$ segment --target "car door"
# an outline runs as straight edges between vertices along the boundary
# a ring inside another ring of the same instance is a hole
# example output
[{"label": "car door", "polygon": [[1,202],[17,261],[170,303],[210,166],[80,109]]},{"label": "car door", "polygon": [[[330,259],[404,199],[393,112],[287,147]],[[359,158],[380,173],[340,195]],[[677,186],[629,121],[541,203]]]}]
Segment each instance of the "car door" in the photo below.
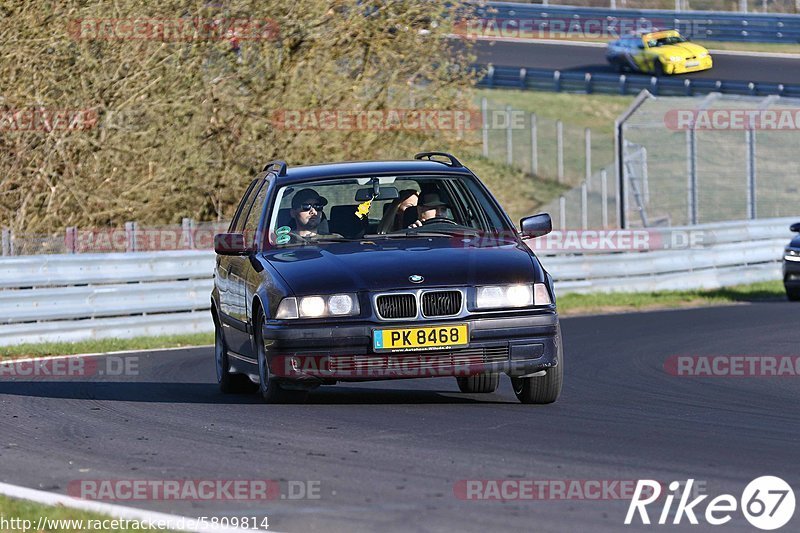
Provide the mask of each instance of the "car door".
[{"label": "car door", "polygon": [[[253,258],[249,256],[235,256],[231,262],[229,274],[233,303],[231,316],[236,327],[232,341],[228,341],[231,348],[239,354],[253,356],[251,348],[252,344],[250,340],[248,307],[252,294],[247,285],[248,275],[253,269]],[[243,218],[242,232],[245,236],[245,242],[248,248],[255,250],[256,235],[269,188],[270,182],[260,178],[256,187],[253,200],[248,207],[248,211]]]},{"label": "car door", "polygon": [[[233,349],[231,342],[236,342],[238,327],[235,317],[235,313],[237,304],[236,289],[231,273],[236,262],[237,256],[217,255],[217,261],[216,282],[218,291],[220,319],[224,330],[224,334],[229,347]],[[243,228],[247,214],[257,192],[259,180],[253,180],[243,196],[228,230],[229,233],[241,232]]]}]

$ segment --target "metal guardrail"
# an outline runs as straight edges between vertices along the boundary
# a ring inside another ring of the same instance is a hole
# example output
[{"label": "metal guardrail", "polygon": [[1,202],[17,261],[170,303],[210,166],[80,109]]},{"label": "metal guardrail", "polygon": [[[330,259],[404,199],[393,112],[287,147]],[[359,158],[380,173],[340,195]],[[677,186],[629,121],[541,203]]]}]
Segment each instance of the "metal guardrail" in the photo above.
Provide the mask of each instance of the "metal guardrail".
[{"label": "metal guardrail", "polygon": [[[0,345],[107,338],[119,338],[214,331],[209,312],[214,254],[208,251],[166,251],[119,254],[44,255],[0,259]],[[551,252],[539,252],[543,265],[555,276],[557,293],[668,290],[708,288],[780,278],[781,252],[791,236],[788,227],[796,219],[765,220],[650,230],[645,230],[661,242],[667,242],[670,232],[702,232],[703,248],[598,254],[544,255]]]},{"label": "metal guardrail", "polygon": [[209,313],[214,257],[213,251],[170,251],[164,252],[47,255],[0,258],[0,345],[60,341],[69,342],[90,339],[182,334],[214,331]]},{"label": "metal guardrail", "polygon": [[541,251],[539,255],[544,266],[554,276],[557,293],[623,292],[710,289],[740,284],[781,279],[781,267],[784,249],[794,234],[787,228],[798,219],[780,218],[741,222],[734,222],[645,230],[652,240],[669,243],[669,234],[696,235],[701,243],[693,248],[602,254],[544,256]]},{"label": "metal guardrail", "polygon": [[478,87],[547,91],[558,92],[635,95],[646,89],[655,96],[695,96],[713,93],[759,96],[777,95],[787,97],[800,97],[800,85],[791,85],[772,83],[722,80],[688,79],[649,76],[634,74],[593,73],[589,72],[488,65],[472,65],[477,71],[486,71],[486,75],[479,81]]},{"label": "metal guardrail", "polygon": [[616,23],[624,27],[637,27],[667,29],[676,28],[689,38],[722,41],[783,43],[800,43],[800,15],[754,14],[702,11],[692,12],[668,10],[587,8],[583,7],[551,6],[498,2],[489,2],[484,6],[476,6],[475,16],[498,20],[533,20],[532,26],[536,31],[545,32],[555,29],[561,32],[576,32],[580,30],[589,35],[596,30],[598,22]]}]

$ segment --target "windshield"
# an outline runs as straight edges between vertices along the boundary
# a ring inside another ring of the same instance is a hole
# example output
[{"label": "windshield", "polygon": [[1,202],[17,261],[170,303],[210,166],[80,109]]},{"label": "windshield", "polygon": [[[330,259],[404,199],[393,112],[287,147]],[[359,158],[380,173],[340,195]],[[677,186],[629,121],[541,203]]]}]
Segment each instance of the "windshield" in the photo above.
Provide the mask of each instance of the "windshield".
[{"label": "windshield", "polygon": [[687,39],[680,35],[676,33],[674,34],[670,34],[662,37],[656,38],[651,38],[647,40],[648,47],[658,47],[667,45],[671,45],[680,43],[687,42]]},{"label": "windshield", "polygon": [[280,188],[274,199],[275,205],[271,212],[269,231],[270,244],[277,246],[290,246],[314,242],[333,242],[359,240],[364,238],[381,239],[412,237],[449,236],[463,234],[495,234],[514,235],[514,229],[508,226],[495,202],[485,193],[483,188],[470,176],[416,176],[347,178],[335,180],[310,181]]}]

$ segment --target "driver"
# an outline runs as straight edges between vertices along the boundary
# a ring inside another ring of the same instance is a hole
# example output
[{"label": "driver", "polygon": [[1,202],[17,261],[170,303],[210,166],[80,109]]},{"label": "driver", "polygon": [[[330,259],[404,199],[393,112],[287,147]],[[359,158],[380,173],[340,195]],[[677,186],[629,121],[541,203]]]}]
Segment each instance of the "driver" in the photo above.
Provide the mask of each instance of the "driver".
[{"label": "driver", "polygon": [[420,227],[427,221],[439,218],[448,218],[449,210],[448,204],[443,201],[437,192],[431,193],[423,194],[417,206],[418,216],[418,220],[411,224],[409,228],[416,228]]},{"label": "driver", "polygon": [[290,214],[294,222],[294,229],[293,233],[300,237],[306,238],[312,238],[317,236],[319,228],[324,216],[323,209],[328,202],[326,198],[321,196],[313,189],[309,188],[305,188],[297,192],[292,199]]}]

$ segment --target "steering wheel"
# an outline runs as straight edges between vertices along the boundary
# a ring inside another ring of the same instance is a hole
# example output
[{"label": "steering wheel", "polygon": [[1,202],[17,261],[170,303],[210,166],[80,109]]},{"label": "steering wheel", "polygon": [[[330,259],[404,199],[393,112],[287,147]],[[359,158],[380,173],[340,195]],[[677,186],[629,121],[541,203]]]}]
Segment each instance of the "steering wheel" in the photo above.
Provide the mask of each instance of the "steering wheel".
[{"label": "steering wheel", "polygon": [[423,225],[439,224],[458,225],[455,221],[444,217],[433,217],[435,218],[428,219],[422,222]]}]

